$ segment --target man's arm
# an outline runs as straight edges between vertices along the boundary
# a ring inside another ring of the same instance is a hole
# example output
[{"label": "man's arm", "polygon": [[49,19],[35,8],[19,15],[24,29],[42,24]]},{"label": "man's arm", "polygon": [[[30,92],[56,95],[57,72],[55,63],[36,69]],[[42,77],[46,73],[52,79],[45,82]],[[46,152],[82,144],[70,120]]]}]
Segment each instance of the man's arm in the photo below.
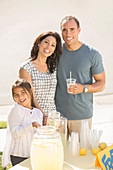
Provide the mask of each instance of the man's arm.
[{"label": "man's arm", "polygon": [[106,83],[105,78],[105,72],[99,74],[93,75],[95,82],[90,85],[86,85],[88,89],[88,93],[94,93],[103,91],[105,87],[105,81]]},{"label": "man's arm", "polygon": [[[94,93],[103,91],[105,87],[105,72],[102,73],[93,75],[93,79],[94,77],[95,82],[91,84],[86,84],[86,85],[88,89],[88,93]],[[77,83],[75,84],[77,85],[73,85],[73,94],[76,94],[84,92],[84,90],[85,86],[83,84]]]}]

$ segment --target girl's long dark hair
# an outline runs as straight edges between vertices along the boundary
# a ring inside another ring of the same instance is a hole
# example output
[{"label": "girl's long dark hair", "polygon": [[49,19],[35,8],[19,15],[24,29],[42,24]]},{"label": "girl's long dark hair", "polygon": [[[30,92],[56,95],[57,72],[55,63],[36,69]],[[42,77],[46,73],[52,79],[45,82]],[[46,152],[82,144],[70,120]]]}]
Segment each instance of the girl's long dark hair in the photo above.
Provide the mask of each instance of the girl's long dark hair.
[{"label": "girl's long dark hair", "polygon": [[35,107],[35,105],[33,99],[33,94],[31,88],[31,86],[29,82],[23,79],[20,79],[16,80],[16,81],[12,86],[12,96],[15,102],[14,95],[14,89],[16,88],[20,88],[21,87],[24,91],[28,91],[29,95],[30,93],[31,99],[31,106],[34,107]]},{"label": "girl's long dark hair", "polygon": [[33,61],[37,59],[38,55],[39,48],[38,45],[42,40],[49,36],[53,36],[56,40],[56,46],[55,50],[53,54],[47,58],[46,63],[48,67],[50,73],[53,73],[55,70],[57,66],[58,61],[59,63],[59,58],[62,53],[62,45],[60,36],[57,32],[53,32],[49,31],[50,32],[45,32],[39,35],[35,41],[32,48],[31,52],[31,56],[30,57],[31,61]]}]

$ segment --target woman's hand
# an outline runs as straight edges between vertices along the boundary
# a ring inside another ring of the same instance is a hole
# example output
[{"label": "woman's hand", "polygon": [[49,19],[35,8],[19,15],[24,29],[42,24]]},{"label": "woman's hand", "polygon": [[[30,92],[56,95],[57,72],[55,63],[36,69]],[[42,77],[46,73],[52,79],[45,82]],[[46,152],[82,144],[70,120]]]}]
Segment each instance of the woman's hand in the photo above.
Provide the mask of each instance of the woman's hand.
[{"label": "woman's hand", "polygon": [[32,127],[33,127],[37,128],[41,126],[40,124],[36,122],[32,122]]},{"label": "woman's hand", "polygon": [[43,126],[46,126],[47,124],[47,122],[48,116],[44,116],[43,119]]}]

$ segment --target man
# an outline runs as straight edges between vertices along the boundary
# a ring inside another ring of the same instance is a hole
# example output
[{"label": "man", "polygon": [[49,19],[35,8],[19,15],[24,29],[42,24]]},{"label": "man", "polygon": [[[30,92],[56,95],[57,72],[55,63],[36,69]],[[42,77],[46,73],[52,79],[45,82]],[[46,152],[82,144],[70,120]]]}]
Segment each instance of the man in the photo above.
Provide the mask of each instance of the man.
[{"label": "man", "polygon": [[[63,45],[63,52],[60,58],[59,64],[58,67],[58,81],[56,93],[56,97],[55,97],[57,109],[61,114],[62,115],[68,119],[68,127],[69,133],[70,135],[72,131],[78,131],[80,134],[81,120],[86,119],[88,119],[90,129],[92,124],[93,108],[93,93],[99,92],[104,90],[105,84],[105,75],[104,68],[102,62],[102,58],[99,52],[98,51],[79,41],[79,35],[81,30],[79,22],[75,17],[71,16],[66,16],[61,22],[61,26],[62,36],[65,43]],[[76,79],[76,84],[72,86],[73,88],[73,93],[69,94],[67,91],[66,79],[70,77],[70,73],[71,71],[72,77]]]}]

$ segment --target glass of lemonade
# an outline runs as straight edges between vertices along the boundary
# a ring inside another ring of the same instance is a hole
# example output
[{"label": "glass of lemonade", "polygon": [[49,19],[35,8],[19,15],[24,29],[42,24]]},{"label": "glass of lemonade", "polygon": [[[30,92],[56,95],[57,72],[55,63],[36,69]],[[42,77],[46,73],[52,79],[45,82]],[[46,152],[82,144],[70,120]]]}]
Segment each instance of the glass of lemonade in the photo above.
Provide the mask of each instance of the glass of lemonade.
[{"label": "glass of lemonade", "polygon": [[60,134],[62,141],[62,143],[65,150],[67,138],[67,118],[60,116],[60,113],[58,112],[51,112],[51,114],[49,114],[47,124],[49,126],[53,126],[57,129],[55,130]]},{"label": "glass of lemonade", "polygon": [[71,86],[76,84],[76,79],[72,78],[68,78],[67,80],[66,78],[67,84],[67,92],[71,94],[73,94],[73,86]]},{"label": "glass of lemonade", "polygon": [[61,138],[59,134],[54,127],[50,126],[43,126],[38,128],[37,134],[34,135],[34,137],[31,148],[31,156],[30,154],[31,159],[31,163],[33,170],[62,170],[63,166],[64,155],[62,141],[61,143]]},{"label": "glass of lemonade", "polygon": [[57,132],[60,134],[62,141],[62,143],[65,150],[67,138],[67,118],[60,116],[60,113],[58,112],[51,112],[51,114],[49,114],[47,122],[48,127],[49,126],[54,126],[55,127]]},{"label": "glass of lemonade", "polygon": [[62,141],[64,148],[65,150],[67,139],[67,118],[61,116],[60,120],[61,118],[61,124],[60,133]]}]

